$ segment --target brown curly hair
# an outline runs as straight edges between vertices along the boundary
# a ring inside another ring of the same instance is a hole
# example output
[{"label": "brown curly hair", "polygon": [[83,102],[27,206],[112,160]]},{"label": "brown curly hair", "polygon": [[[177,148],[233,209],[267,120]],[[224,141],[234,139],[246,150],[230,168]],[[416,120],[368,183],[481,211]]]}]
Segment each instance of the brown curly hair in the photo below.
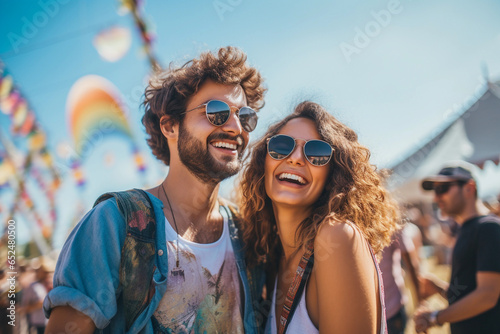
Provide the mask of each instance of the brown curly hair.
[{"label": "brown curly hair", "polygon": [[369,162],[370,154],[369,150],[360,144],[354,131],[339,121],[318,104],[307,101],[299,104],[291,115],[270,127],[266,134],[252,146],[250,161],[245,167],[239,181],[239,190],[238,199],[243,228],[243,238],[247,247],[247,261],[250,266],[274,261],[279,244],[279,238],[271,201],[265,190],[265,161],[267,153],[267,139],[278,133],[292,118],[308,118],[315,122],[320,137],[335,148],[329,165],[330,171],[324,190],[314,205],[314,215],[302,221],[296,233],[297,247],[313,241],[321,224],[350,221],[357,225],[376,253],[390,243],[392,234],[399,228],[399,209],[382,185],[382,178],[378,175],[376,167]]},{"label": "brown curly hair", "polygon": [[241,85],[248,101],[248,105],[257,111],[263,107],[263,97],[266,90],[263,86],[263,80],[258,70],[254,67],[248,66],[246,54],[237,48],[229,46],[219,49],[217,54],[210,52],[202,53],[199,57],[189,61],[177,69],[172,63],[168,69],[156,75],[150,82],[145,91],[143,104],[146,112],[142,118],[142,122],[149,136],[147,142],[155,156],[169,166],[170,161],[170,154],[166,139],[160,129],[160,118],[165,115],[170,115],[173,120],[181,124],[185,116],[186,106],[190,97],[197,92],[203,83],[208,79],[220,84]]}]

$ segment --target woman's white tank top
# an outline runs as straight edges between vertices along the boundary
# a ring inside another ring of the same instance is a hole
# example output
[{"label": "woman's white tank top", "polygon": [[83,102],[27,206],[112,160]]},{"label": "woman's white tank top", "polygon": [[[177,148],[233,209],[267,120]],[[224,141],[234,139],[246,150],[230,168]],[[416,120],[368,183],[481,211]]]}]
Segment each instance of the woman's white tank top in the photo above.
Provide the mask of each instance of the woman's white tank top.
[{"label": "woman's white tank top", "polygon": [[[307,283],[302,293],[300,300],[287,328],[286,334],[303,333],[314,334],[318,334],[319,330],[315,327],[308,314],[306,304],[305,295]],[[367,242],[377,271],[379,290],[379,297],[382,309],[380,334],[387,334],[384,296],[384,289],[382,277],[376,257],[369,243]],[[269,316],[266,324],[265,333],[268,334],[277,334],[277,329],[275,317],[276,300],[276,289],[277,279],[276,277],[271,308]],[[350,225],[359,230],[354,224],[350,224]]]},{"label": "woman's white tank top", "polygon": [[[287,333],[300,333],[315,334],[319,333],[318,329],[314,325],[311,320],[308,314],[305,299],[307,283],[300,298],[300,301],[292,317],[287,329]],[[274,290],[270,314],[267,321],[265,333],[270,334],[276,334],[277,330],[275,316],[275,311],[276,285],[277,281],[276,279]]]}]

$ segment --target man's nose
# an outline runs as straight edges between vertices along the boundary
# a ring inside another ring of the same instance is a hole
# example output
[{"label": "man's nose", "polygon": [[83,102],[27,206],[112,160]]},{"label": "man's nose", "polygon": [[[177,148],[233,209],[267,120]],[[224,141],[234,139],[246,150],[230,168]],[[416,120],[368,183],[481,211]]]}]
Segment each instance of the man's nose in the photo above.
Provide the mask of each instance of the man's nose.
[{"label": "man's nose", "polygon": [[231,112],[227,121],[222,127],[223,130],[227,132],[231,133],[234,135],[238,135],[242,133],[243,129],[240,121],[238,115],[238,110],[235,108],[231,108]]}]

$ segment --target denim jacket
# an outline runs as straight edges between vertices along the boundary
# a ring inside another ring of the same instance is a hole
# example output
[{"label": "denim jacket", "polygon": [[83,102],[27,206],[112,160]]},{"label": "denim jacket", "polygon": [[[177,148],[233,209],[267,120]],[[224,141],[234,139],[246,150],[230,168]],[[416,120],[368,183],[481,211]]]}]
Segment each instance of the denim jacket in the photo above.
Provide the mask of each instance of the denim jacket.
[{"label": "denim jacket", "polygon": [[[122,248],[124,244],[126,231],[126,223],[118,208],[116,201],[112,198],[102,202],[89,211],[70,234],[60,254],[54,276],[54,288],[45,298],[43,307],[47,318],[54,307],[67,305],[89,316],[96,325],[96,333],[153,333],[151,319],[167,288],[168,270],[168,258],[165,235],[165,217],[163,213],[163,205],[160,200],[148,193],[154,208],[156,223],[156,252],[153,277],[154,293],[149,304],[139,315],[128,331],[126,331],[123,303],[119,302],[121,295],[119,284],[119,272]],[[243,317],[245,333],[260,333],[264,320],[260,295],[264,281],[264,275],[259,268],[248,270],[245,265],[243,244],[228,208],[221,205],[220,212],[228,218],[230,235],[239,274],[244,293]]]}]

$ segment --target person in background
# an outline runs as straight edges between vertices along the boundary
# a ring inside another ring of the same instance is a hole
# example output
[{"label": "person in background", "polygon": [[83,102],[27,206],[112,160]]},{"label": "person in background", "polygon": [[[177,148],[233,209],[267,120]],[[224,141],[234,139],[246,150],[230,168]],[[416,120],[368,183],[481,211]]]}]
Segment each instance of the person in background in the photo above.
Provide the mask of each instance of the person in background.
[{"label": "person in background", "polygon": [[417,332],[426,332],[428,328],[449,322],[452,334],[472,333],[477,334],[487,334],[500,333],[500,218],[493,215],[480,215],[478,208],[478,187],[472,172],[472,166],[465,163],[458,163],[442,168],[437,175],[426,178],[422,183],[422,189],[429,191],[434,191],[434,200],[445,215],[455,220],[460,226],[452,255],[451,281],[447,283],[426,277],[421,280],[421,294],[425,298],[437,292],[448,300],[449,306],[441,310],[430,311],[426,309],[419,310],[415,316],[415,323]]},{"label": "person in background", "polygon": [[44,256],[32,260],[32,266],[35,271],[35,281],[23,290],[21,300],[22,312],[26,314],[28,326],[29,329],[34,328],[38,334],[44,334],[47,322],[43,310],[43,302],[45,297],[53,289],[53,276],[55,265],[52,260]]},{"label": "person in background", "polygon": [[393,235],[393,242],[383,250],[380,264],[384,285],[385,302],[387,319],[388,334],[404,334],[407,321],[405,306],[406,301],[404,275],[401,264],[404,263],[406,271],[415,289],[418,302],[420,302],[419,281],[419,262],[413,242],[409,236],[404,233],[404,228]]}]

